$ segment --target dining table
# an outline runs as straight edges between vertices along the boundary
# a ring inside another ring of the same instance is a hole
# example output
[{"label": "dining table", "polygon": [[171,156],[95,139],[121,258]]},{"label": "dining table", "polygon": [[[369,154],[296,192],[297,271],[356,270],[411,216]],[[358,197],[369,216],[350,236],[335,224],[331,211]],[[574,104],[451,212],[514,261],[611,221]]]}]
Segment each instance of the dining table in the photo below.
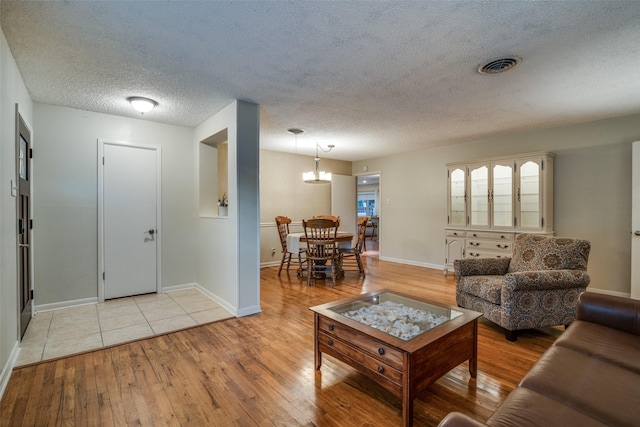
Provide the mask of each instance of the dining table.
[{"label": "dining table", "polygon": [[[286,239],[287,251],[289,252],[297,254],[300,249],[305,249],[306,241],[306,237],[304,232],[288,233]],[[351,249],[354,236],[354,233],[337,231],[336,240],[339,249]],[[338,270],[337,277],[343,277],[344,273],[341,262],[338,262],[337,267]],[[321,273],[317,276],[324,278],[324,274]]]}]

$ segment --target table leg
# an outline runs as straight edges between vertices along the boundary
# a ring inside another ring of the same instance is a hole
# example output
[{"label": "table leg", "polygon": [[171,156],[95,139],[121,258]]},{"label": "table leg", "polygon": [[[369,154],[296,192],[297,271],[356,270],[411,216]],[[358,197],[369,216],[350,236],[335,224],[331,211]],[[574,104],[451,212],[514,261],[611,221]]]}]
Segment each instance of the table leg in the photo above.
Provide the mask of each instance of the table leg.
[{"label": "table leg", "polygon": [[319,338],[318,334],[319,326],[319,318],[318,314],[315,314],[314,319],[314,365],[316,370],[320,370],[321,366],[321,353],[319,350]]},{"label": "table leg", "polygon": [[473,345],[472,356],[469,360],[469,371],[472,378],[477,378],[477,362],[478,350],[477,352],[478,344],[478,320],[476,319],[473,323],[474,332],[473,333]]}]

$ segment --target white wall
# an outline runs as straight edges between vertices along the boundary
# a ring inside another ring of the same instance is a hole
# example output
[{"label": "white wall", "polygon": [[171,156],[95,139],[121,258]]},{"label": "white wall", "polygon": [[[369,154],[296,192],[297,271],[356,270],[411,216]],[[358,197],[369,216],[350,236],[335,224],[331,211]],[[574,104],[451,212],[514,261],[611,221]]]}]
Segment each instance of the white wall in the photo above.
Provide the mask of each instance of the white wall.
[{"label": "white wall", "polygon": [[[259,110],[257,105],[239,101],[235,101],[229,105],[195,129],[193,141],[194,165],[200,165],[197,148],[201,141],[226,129],[228,130],[228,195],[229,204],[227,217],[201,217],[197,219],[196,257],[197,281],[203,289],[216,299],[231,312],[239,316],[260,312],[259,297],[259,181]],[[199,194],[199,171],[195,167],[192,179],[197,194]]]},{"label": "white wall", "polygon": [[361,171],[363,166],[381,172],[381,221],[385,222],[381,230],[381,259],[391,260],[440,268],[444,265],[444,228],[446,224],[446,163],[538,151],[550,151],[556,153],[554,173],[554,218],[556,235],[588,239],[593,244],[587,269],[592,279],[590,288],[618,295],[628,295],[630,291],[631,173],[631,142],[640,139],[640,114],[577,125],[498,136],[455,145],[354,162],[352,171]]},{"label": "white wall", "polygon": [[195,215],[194,204],[196,198],[192,182],[193,158],[192,148],[193,129],[140,120],[36,103],[34,113],[37,139],[33,163],[34,184],[35,290],[35,302],[37,306],[61,304],[97,298],[97,172],[97,140],[124,141],[161,146],[163,155],[162,174],[162,287],[196,282],[193,240]]},{"label": "white wall", "polygon": [[[7,44],[4,34],[0,30],[0,220],[0,397],[10,376],[12,365],[17,354],[19,329],[18,324],[17,263],[16,256],[16,198],[11,195],[11,181],[16,181],[15,138],[15,103],[19,104],[19,111],[29,127],[33,130],[33,104]],[[37,134],[34,134],[33,146],[38,146]]]}]

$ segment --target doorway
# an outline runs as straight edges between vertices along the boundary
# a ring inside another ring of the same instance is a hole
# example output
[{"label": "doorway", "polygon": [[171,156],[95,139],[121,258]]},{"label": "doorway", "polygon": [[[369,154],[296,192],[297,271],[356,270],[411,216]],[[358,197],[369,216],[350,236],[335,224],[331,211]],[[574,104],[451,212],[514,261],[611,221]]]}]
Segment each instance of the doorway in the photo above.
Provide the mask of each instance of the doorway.
[{"label": "doorway", "polygon": [[380,173],[370,173],[357,176],[357,213],[358,217],[366,216],[369,217],[365,239],[365,245],[366,251],[377,255],[379,251],[380,203]]},{"label": "doorway", "polygon": [[18,111],[18,105],[16,105],[16,152],[17,186],[17,236],[19,305],[20,319],[19,323],[21,339],[23,337],[33,313],[33,293],[31,281],[32,261],[32,241],[31,190],[31,179],[32,175],[31,166],[32,151],[31,146],[31,131]]},{"label": "doorway", "polygon": [[98,165],[99,173],[99,219],[99,301],[109,299],[161,291],[161,244],[161,148],[120,142],[98,141],[99,147]]}]

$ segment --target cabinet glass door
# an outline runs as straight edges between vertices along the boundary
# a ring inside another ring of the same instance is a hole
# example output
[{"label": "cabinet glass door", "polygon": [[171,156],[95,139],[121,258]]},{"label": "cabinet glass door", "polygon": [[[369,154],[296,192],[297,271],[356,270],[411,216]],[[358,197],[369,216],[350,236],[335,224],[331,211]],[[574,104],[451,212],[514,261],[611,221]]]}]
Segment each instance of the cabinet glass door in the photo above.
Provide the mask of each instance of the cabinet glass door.
[{"label": "cabinet glass door", "polygon": [[540,185],[540,164],[534,161],[527,161],[519,166],[519,186],[518,190],[519,212],[519,226],[522,228],[536,228],[540,227],[541,208]]},{"label": "cabinet glass door", "polygon": [[477,226],[489,226],[489,199],[488,195],[489,187],[489,175],[488,177],[489,168],[485,165],[481,165],[477,166],[470,166],[470,180],[469,184],[470,196],[470,225]]},{"label": "cabinet glass door", "polygon": [[493,226],[500,227],[513,227],[513,169],[512,165],[495,164],[492,167],[492,188],[490,191],[490,197],[492,204],[492,212]]},{"label": "cabinet glass door", "polygon": [[465,170],[460,168],[456,168],[449,172],[450,187],[449,188],[450,196],[449,225],[463,226],[466,225],[466,202],[465,179]]}]

